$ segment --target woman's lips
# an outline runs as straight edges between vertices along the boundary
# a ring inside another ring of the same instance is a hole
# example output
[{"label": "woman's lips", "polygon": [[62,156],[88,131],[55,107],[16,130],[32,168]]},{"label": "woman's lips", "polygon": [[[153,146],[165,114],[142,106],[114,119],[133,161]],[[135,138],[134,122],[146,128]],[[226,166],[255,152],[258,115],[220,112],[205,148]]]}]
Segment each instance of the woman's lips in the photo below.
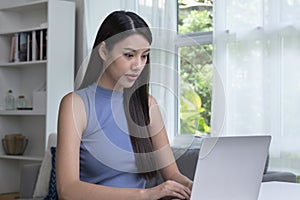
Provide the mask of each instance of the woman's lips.
[{"label": "woman's lips", "polygon": [[129,81],[135,81],[138,77],[140,75],[136,74],[127,74],[125,75]]}]

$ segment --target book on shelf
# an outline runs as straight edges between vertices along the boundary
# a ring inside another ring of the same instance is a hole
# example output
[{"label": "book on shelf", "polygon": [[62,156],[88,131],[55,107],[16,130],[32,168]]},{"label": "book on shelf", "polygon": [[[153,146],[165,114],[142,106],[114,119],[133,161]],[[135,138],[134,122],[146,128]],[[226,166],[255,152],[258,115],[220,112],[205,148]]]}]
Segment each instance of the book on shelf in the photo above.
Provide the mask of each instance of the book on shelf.
[{"label": "book on shelf", "polygon": [[14,53],[14,62],[19,62],[19,33],[16,33],[14,34],[15,38]]},{"label": "book on shelf", "polygon": [[41,44],[42,52],[43,52],[42,55],[42,60],[47,60],[47,29],[43,29],[42,32],[43,30],[42,46]]},{"label": "book on shelf", "polygon": [[27,49],[28,47],[28,40],[27,35],[30,33],[24,32],[23,32],[19,34],[19,61],[30,61],[28,60],[27,60],[27,56],[29,53],[29,49]]},{"label": "book on shelf", "polygon": [[38,48],[37,44],[36,35],[36,31],[34,31],[36,30],[32,31],[32,59],[30,60],[34,61],[38,59],[36,59],[37,55],[37,46]]},{"label": "book on shelf", "polygon": [[40,56],[39,54],[39,59],[42,60],[43,60],[43,30],[40,30],[39,46],[40,51],[39,52]]},{"label": "book on shelf", "polygon": [[47,30],[45,29],[40,30],[36,31],[36,35],[37,45],[38,46],[37,50],[36,59],[39,60],[44,60],[48,59],[46,58],[47,40]]},{"label": "book on shelf", "polygon": [[14,33],[10,38],[10,51],[9,58],[9,62],[14,62],[15,56],[15,46],[16,38]]},{"label": "book on shelf", "polygon": [[46,60],[47,58],[46,54],[47,48],[47,29],[42,29],[40,30],[36,30],[25,32],[15,33],[11,35],[10,40],[10,45],[9,62],[24,62],[29,61]]},{"label": "book on shelf", "polygon": [[32,50],[30,49],[32,49],[31,46],[31,35],[29,32],[27,35],[27,55],[26,60],[29,61],[31,60],[32,51],[31,53]]},{"label": "book on shelf", "polygon": [[46,60],[47,58],[46,59],[47,39],[47,29],[43,29],[39,30],[36,30],[35,33],[35,38],[36,40],[34,45],[36,45],[35,52],[35,60]]}]

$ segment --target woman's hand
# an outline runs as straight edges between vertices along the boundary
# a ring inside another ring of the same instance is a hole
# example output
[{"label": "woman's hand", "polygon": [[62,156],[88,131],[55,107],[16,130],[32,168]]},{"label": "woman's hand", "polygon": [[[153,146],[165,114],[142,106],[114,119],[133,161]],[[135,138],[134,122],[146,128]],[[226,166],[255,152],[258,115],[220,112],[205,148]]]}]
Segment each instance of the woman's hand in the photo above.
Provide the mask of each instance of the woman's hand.
[{"label": "woman's hand", "polygon": [[146,193],[147,199],[151,200],[164,199],[190,199],[190,196],[191,192],[189,188],[181,184],[176,182],[176,181],[169,180],[155,187],[148,189],[146,189]]}]

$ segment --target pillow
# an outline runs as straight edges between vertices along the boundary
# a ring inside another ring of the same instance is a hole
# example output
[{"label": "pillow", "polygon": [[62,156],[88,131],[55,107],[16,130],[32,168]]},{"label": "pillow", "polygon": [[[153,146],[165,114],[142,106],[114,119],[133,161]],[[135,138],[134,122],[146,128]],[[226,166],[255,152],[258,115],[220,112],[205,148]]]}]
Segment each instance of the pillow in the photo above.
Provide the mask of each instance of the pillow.
[{"label": "pillow", "polygon": [[268,170],[269,160],[269,155],[268,153],[267,157],[264,170],[263,174],[266,174]]},{"label": "pillow", "polygon": [[33,195],[34,198],[41,198],[45,197],[48,193],[48,187],[50,175],[51,169],[51,154],[50,149],[48,149],[45,154],[41,164],[38,176],[35,187]]},{"label": "pillow", "polygon": [[56,149],[55,147],[51,147],[52,161],[52,166],[50,176],[49,182],[48,195],[43,199],[46,200],[58,200],[58,196],[56,186],[56,169],[55,165],[56,161]]},{"label": "pillow", "polygon": [[53,146],[56,146],[57,136],[57,134],[55,133],[51,133],[48,138],[47,146],[47,150],[42,161],[38,176],[35,187],[33,195],[34,198],[44,198],[48,193],[49,183],[51,168],[51,152],[50,148]]}]

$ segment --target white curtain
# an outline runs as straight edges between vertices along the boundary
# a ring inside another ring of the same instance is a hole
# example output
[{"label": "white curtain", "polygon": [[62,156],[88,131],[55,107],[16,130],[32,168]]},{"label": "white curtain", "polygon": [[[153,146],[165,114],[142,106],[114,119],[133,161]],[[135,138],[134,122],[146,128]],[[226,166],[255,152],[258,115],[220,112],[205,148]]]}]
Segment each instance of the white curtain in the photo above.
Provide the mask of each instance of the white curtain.
[{"label": "white curtain", "polygon": [[212,135],[242,135],[265,134],[273,135],[270,150],[270,168],[276,170],[288,170],[300,175],[300,66],[299,62],[300,52],[300,0],[228,0],[224,1],[214,1],[214,59],[215,75],[213,91],[212,124]]},{"label": "white curtain", "polygon": [[175,61],[177,54],[174,44],[174,42],[177,36],[177,1],[163,0],[127,0],[122,2],[122,9],[128,11],[132,11],[140,15],[148,24],[152,30],[153,38],[150,57],[151,63],[151,93],[157,100],[164,119],[169,139],[172,142],[178,131],[177,126],[178,115],[176,110],[178,99],[177,92],[178,94],[178,72]]}]

